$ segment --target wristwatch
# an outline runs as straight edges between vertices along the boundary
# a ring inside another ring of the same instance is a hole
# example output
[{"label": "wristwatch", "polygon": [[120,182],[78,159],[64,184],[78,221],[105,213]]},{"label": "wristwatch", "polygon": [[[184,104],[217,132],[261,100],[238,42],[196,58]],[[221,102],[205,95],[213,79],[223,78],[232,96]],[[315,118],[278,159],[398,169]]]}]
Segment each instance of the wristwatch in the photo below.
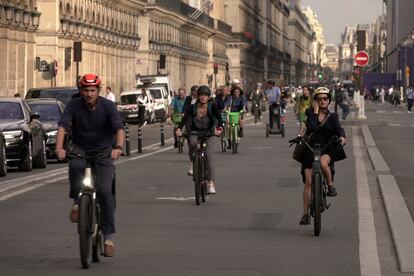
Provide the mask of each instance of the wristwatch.
[{"label": "wristwatch", "polygon": [[114,145],[113,149],[118,149],[122,151],[123,149],[123,147],[119,145],[115,146]]}]

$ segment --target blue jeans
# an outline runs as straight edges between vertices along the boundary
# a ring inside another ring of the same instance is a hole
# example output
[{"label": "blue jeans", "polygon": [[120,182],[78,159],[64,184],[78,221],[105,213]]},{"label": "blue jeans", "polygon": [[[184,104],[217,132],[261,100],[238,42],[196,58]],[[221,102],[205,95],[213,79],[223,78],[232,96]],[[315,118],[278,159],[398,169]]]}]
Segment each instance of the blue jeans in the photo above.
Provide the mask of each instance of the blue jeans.
[{"label": "blue jeans", "polygon": [[[113,192],[114,164],[110,157],[103,158],[95,159],[93,169],[95,172],[96,177],[95,181],[97,193],[97,199],[102,211],[102,230],[103,234],[107,235],[115,233],[115,223],[114,219],[115,205],[115,200]],[[69,168],[70,192],[70,197],[76,201],[79,196],[81,186],[81,182],[84,176],[84,171],[87,165],[87,161],[79,158],[70,159]],[[75,146],[73,152],[80,154],[84,154],[83,150]]]},{"label": "blue jeans", "polygon": [[342,110],[342,119],[345,120],[346,120],[346,118],[348,115],[350,111],[349,106],[347,104],[343,103],[340,103],[338,104]]}]

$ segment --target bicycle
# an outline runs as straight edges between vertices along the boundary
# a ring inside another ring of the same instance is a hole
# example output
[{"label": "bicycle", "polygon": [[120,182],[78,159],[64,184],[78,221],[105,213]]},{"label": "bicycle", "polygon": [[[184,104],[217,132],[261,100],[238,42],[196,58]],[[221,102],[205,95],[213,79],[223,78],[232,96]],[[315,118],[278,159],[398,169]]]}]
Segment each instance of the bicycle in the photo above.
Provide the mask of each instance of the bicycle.
[{"label": "bicycle", "polygon": [[[319,237],[321,229],[321,213],[329,208],[332,204],[327,203],[328,186],[323,176],[321,169],[321,163],[320,161],[321,153],[325,150],[334,142],[340,142],[340,140],[337,136],[333,136],[321,149],[321,144],[315,144],[314,147],[310,146],[308,142],[301,136],[299,136],[289,141],[290,147],[294,144],[298,144],[302,143],[312,152],[314,156],[314,160],[312,166],[312,181],[311,198],[310,203],[308,209],[308,215],[310,214],[314,219],[314,235]],[[331,167],[332,176],[333,178],[334,172],[333,163],[329,166]]]},{"label": "bicycle", "polygon": [[[273,126],[271,129],[270,125],[270,121],[269,124],[266,124],[266,135],[267,139],[271,134],[281,134],[282,137],[285,137],[285,114],[281,105],[279,104],[274,104],[273,109],[269,109],[269,113],[273,110],[273,114],[272,114],[274,119],[273,122]],[[274,128],[276,124],[277,128]]]},{"label": "bicycle", "polygon": [[[81,185],[81,189],[79,195],[78,228],[81,264],[83,269],[89,268],[92,262],[99,262],[100,258],[103,254],[103,245],[104,243],[101,225],[102,220],[101,207],[96,199],[97,193],[95,186],[95,175],[93,168],[94,160],[101,158],[111,157],[110,153],[104,152],[88,152],[84,155],[74,153],[70,153],[68,157],[70,159],[79,158],[87,161],[87,165],[84,172],[84,177]],[[112,188],[112,192],[115,197],[115,172],[114,174]]]},{"label": "bicycle", "polygon": [[[184,134],[183,136],[177,137],[177,142],[178,154],[183,153],[184,139],[185,141]],[[175,127],[176,127],[181,123],[182,119],[182,115],[179,113],[173,113],[172,115],[172,119]]]},{"label": "bicycle", "polygon": [[[227,151],[228,143],[227,136],[227,132],[228,130],[226,126],[225,128],[224,126],[223,131],[220,137],[221,142],[221,146],[222,152],[226,152]],[[221,113],[222,119],[225,125],[228,125],[226,124],[227,120],[227,112],[223,112]]]},{"label": "bicycle", "polygon": [[240,129],[239,122],[239,116],[244,112],[240,111],[242,112],[229,112],[229,123],[230,139],[230,143],[232,150],[233,154],[239,153],[238,152],[238,146],[240,143],[239,133]]},{"label": "bicycle", "polygon": [[213,135],[205,135],[203,136],[198,136],[198,140],[197,147],[194,152],[193,157],[193,177],[195,192],[195,197],[196,205],[200,205],[200,198],[203,203],[207,202],[206,201],[207,195],[207,187],[208,177],[206,165],[205,155],[205,151],[207,147],[207,140]]}]

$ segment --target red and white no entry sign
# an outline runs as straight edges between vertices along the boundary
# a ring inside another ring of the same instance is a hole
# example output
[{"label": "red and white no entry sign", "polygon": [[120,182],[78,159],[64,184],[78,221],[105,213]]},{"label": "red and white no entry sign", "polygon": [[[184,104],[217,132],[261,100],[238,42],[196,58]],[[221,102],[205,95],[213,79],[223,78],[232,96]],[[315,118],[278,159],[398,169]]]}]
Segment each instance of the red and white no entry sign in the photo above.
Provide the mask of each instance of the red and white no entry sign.
[{"label": "red and white no entry sign", "polygon": [[357,52],[354,59],[355,59],[355,63],[360,66],[366,66],[368,64],[369,60],[369,56],[367,52],[365,51],[361,51]]}]

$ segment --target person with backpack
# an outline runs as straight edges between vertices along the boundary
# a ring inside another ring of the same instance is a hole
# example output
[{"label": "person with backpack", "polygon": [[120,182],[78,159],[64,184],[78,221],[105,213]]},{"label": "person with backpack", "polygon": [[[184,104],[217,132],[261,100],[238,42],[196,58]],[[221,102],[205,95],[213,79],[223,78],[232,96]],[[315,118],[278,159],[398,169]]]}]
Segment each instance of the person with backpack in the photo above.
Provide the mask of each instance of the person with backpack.
[{"label": "person with backpack", "polygon": [[189,141],[190,168],[188,172],[188,176],[193,174],[192,156],[198,144],[199,137],[203,137],[207,138],[207,146],[205,154],[208,174],[208,194],[215,194],[216,192],[214,184],[214,180],[213,153],[213,144],[214,140],[210,136],[220,136],[223,130],[223,121],[221,115],[214,102],[210,101],[211,91],[208,86],[203,85],[197,88],[197,101],[186,110],[182,121],[178,126],[176,133],[177,136],[182,136],[182,129],[185,125],[188,133]]},{"label": "person with backpack", "polygon": [[349,106],[352,105],[349,98],[348,93],[343,89],[338,89],[335,94],[335,102],[342,110],[342,120],[346,120],[346,118],[348,115],[350,111]]}]

